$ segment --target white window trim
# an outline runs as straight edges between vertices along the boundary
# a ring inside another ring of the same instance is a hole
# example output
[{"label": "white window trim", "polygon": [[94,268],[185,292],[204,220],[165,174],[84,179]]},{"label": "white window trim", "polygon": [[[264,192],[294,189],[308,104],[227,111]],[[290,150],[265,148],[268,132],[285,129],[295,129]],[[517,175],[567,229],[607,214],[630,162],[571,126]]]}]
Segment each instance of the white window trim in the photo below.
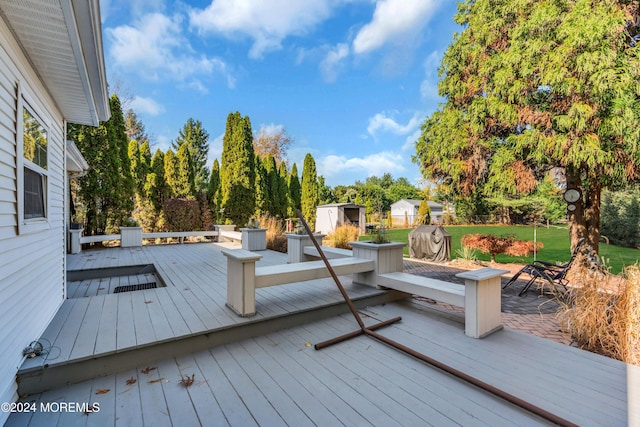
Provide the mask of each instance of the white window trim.
[{"label": "white window trim", "polygon": [[[41,125],[47,132],[47,164],[50,160],[49,152],[50,146],[50,128],[47,122],[43,120],[37,109],[32,106],[36,104],[30,101],[28,95],[22,92],[20,82],[18,82],[18,99],[16,112],[17,172],[17,197],[18,217],[18,234],[29,234],[51,229],[50,208],[50,189],[51,185],[49,169],[44,169],[24,158],[23,125],[23,108],[26,108],[32,116],[38,120]],[[24,218],[24,168],[25,166],[44,176],[45,176],[45,189],[44,199],[45,218]]]}]

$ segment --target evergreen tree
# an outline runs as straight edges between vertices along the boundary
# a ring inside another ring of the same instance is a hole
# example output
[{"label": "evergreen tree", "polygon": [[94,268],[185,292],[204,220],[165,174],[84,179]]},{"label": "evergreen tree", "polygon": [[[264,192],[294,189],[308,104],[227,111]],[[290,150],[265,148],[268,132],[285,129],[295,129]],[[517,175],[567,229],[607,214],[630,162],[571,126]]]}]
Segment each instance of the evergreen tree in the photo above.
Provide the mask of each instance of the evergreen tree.
[{"label": "evergreen tree", "polygon": [[116,95],[112,95],[110,99],[111,118],[105,122],[101,122],[99,127],[95,127],[79,125],[69,125],[68,135],[74,142],[91,166],[90,170],[83,178],[78,180],[78,192],[75,197],[81,201],[85,208],[85,221],[84,226],[86,235],[94,235],[115,232],[122,221],[131,215],[133,208],[134,185],[131,173],[128,155],[128,144],[120,102]]},{"label": "evergreen tree", "polygon": [[209,179],[209,183],[207,193],[207,197],[209,204],[210,208],[216,215],[220,207],[220,166],[218,160],[219,159],[215,159],[213,165]]},{"label": "evergreen tree", "polygon": [[148,142],[148,137],[145,130],[144,124],[138,118],[136,113],[132,109],[128,109],[124,116],[126,133],[128,141],[134,140],[138,141],[139,144],[143,144],[144,142]]},{"label": "evergreen tree", "polygon": [[301,208],[301,188],[300,183],[298,175],[297,165],[294,163],[291,169],[291,172],[288,179],[289,199],[289,204],[288,216],[292,218],[296,217],[296,210]]},{"label": "evergreen tree", "polygon": [[207,186],[209,173],[206,164],[209,147],[208,143],[209,135],[203,127],[201,121],[189,118],[179,133],[178,137],[172,145],[173,150],[178,151],[182,145],[188,146],[188,152],[190,158],[191,171],[188,173],[193,176],[195,187],[197,191],[205,190]]},{"label": "evergreen tree", "polygon": [[640,172],[638,153],[640,106],[638,101],[640,69],[637,41],[640,28],[634,14],[637,5],[627,0],[579,0],[524,2],[509,0],[466,0],[460,7],[455,19],[465,29],[458,33],[444,55],[440,71],[439,93],[446,101],[425,121],[417,147],[417,156],[425,176],[432,181],[447,183],[453,192],[470,199],[476,195],[516,199],[533,191],[548,172],[556,169],[564,172],[567,188],[579,189],[581,197],[568,214],[572,247],[583,236],[597,252],[600,230],[600,201],[602,189],[615,185],[637,182]]},{"label": "evergreen tree", "polygon": [[278,203],[279,209],[276,215],[284,219],[286,217],[288,209],[288,197],[289,193],[288,184],[288,177],[286,163],[282,161],[279,166],[278,193]]},{"label": "evergreen tree", "polygon": [[151,202],[156,213],[160,213],[165,200],[170,197],[170,191],[165,180],[164,163],[164,153],[158,149],[154,154],[150,166],[150,172],[147,176],[145,181],[144,194],[147,199]]},{"label": "evergreen tree", "polygon": [[304,160],[301,189],[301,210],[307,222],[312,229],[315,227],[316,211],[319,201],[317,175],[315,161],[311,154],[307,153]]},{"label": "evergreen tree", "polygon": [[140,162],[140,155],[138,142],[135,140],[130,140],[128,146],[128,154],[130,161],[130,170],[132,177],[134,181],[134,186],[136,193],[141,193],[144,183]]},{"label": "evergreen tree", "polygon": [[255,215],[260,216],[269,212],[270,207],[269,194],[269,179],[262,159],[256,153],[255,164]]},{"label": "evergreen tree", "polygon": [[174,188],[176,197],[181,198],[196,199],[197,190],[196,190],[194,172],[192,165],[192,159],[187,144],[181,144],[176,155],[176,173],[177,177]]},{"label": "evergreen tree", "polygon": [[325,204],[336,203],[337,200],[331,188],[327,185],[326,185],[324,177],[319,174],[318,179],[319,205]]},{"label": "evergreen tree", "polygon": [[145,141],[140,144],[139,148],[140,154],[140,168],[143,175],[146,179],[146,175],[151,172],[151,159],[152,161],[150,145],[148,141]]},{"label": "evergreen tree", "polygon": [[167,187],[168,198],[176,197],[176,191],[178,183],[178,172],[176,162],[176,157],[174,153],[171,149],[168,149],[164,156],[164,176]]},{"label": "evergreen tree", "polygon": [[281,209],[279,196],[279,174],[274,157],[269,153],[264,159],[264,164],[267,176],[268,183],[267,198],[268,202],[267,204],[268,208],[267,210],[270,215],[276,216]]},{"label": "evergreen tree", "polygon": [[431,223],[431,210],[427,200],[423,199],[420,203],[418,212],[418,216],[415,221],[415,225],[422,225]]},{"label": "evergreen tree", "polygon": [[239,225],[246,224],[255,211],[255,155],[253,149],[253,139],[250,120],[248,116],[242,117],[239,112],[228,114],[223,143],[221,174],[222,203],[224,210],[224,215],[232,221]]}]

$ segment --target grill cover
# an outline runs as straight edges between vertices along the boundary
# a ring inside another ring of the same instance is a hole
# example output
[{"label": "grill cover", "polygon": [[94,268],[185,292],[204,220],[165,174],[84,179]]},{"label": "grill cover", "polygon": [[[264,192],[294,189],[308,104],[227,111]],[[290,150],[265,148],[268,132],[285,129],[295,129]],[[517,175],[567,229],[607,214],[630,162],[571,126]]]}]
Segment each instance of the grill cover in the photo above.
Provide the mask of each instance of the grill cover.
[{"label": "grill cover", "polygon": [[409,253],[411,258],[422,259],[437,262],[444,262],[450,260],[451,236],[442,226],[428,225],[423,225],[416,228],[409,233]]}]

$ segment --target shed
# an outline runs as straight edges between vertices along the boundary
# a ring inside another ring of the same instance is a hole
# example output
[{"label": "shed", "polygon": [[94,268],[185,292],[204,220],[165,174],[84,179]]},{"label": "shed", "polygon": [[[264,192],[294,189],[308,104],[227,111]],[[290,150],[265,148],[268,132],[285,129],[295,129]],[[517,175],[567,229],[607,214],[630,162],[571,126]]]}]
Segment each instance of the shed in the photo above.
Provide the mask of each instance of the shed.
[{"label": "shed", "polygon": [[[394,226],[403,226],[406,219],[409,227],[413,227],[418,216],[420,203],[421,204],[422,200],[408,199],[402,199],[390,205],[391,207],[391,211],[392,221]],[[443,219],[443,205],[439,203],[431,201],[427,201],[428,204],[431,210],[431,223],[442,223]]]},{"label": "shed", "polygon": [[442,226],[428,225],[423,225],[416,228],[409,233],[409,254],[411,258],[422,259],[437,262],[444,262],[450,260],[451,236]]},{"label": "shed", "polygon": [[361,234],[365,233],[366,220],[365,213],[365,206],[351,203],[339,203],[337,204],[331,204],[319,205],[317,208],[315,231],[320,233],[327,234],[334,232],[337,227],[344,225],[351,224],[359,228]]}]

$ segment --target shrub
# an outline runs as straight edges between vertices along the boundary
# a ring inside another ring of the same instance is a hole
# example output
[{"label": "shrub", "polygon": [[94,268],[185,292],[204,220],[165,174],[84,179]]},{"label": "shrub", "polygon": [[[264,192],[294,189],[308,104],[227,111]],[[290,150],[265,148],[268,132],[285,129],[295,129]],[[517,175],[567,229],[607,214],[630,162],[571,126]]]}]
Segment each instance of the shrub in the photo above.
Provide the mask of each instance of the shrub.
[{"label": "shrub", "polygon": [[199,204],[196,200],[179,198],[172,198],[166,200],[163,205],[163,212],[167,231],[193,231],[201,229],[201,217]]},{"label": "shrub", "polygon": [[565,330],[581,348],[617,359],[631,364],[640,365],[640,269],[637,264],[623,270],[623,278],[581,267],[572,280],[579,284],[568,291],[563,300],[558,315]]},{"label": "shrub", "polygon": [[[483,253],[489,253],[491,256],[491,261],[495,263],[495,255],[500,254],[505,254],[511,256],[526,256],[534,251],[534,243],[530,241],[515,240],[515,236],[497,236],[490,234],[485,235],[479,234],[470,234],[462,237],[461,241],[463,246],[481,251]],[[537,248],[541,249],[544,245],[540,242],[537,242]]]},{"label": "shrub", "polygon": [[353,225],[347,224],[349,225],[345,225],[337,227],[333,233],[329,233],[323,241],[325,245],[336,248],[348,249],[352,249],[348,242],[357,241],[359,236],[359,229]]},{"label": "shrub", "polygon": [[272,216],[264,214],[257,218],[261,228],[267,228],[266,235],[266,239],[267,249],[285,253],[287,252],[287,239],[285,235],[285,226],[284,221]]}]

